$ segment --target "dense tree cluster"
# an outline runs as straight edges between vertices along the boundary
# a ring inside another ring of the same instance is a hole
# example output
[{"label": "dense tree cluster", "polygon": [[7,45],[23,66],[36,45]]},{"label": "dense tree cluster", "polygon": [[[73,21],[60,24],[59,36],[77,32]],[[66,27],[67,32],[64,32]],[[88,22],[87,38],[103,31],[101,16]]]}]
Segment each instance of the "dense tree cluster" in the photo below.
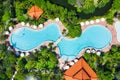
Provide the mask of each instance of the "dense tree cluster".
[{"label": "dense tree cluster", "polygon": [[13,55],[13,53],[9,51],[6,51],[6,49],[5,45],[0,45],[0,80],[10,80],[12,76],[13,72],[14,73],[16,62],[17,59],[15,55]]},{"label": "dense tree cluster", "polygon": [[105,6],[110,0],[68,0],[68,3],[76,7],[78,12],[81,11],[82,11],[87,14],[91,13],[95,13],[94,12],[96,8],[101,8]]},{"label": "dense tree cluster", "polygon": [[[34,76],[38,79],[46,80],[51,79],[61,80],[65,78],[62,77],[62,73],[61,70],[58,69],[57,65],[58,63],[57,58],[55,52],[49,51],[51,50],[46,48],[42,48],[40,52],[39,51],[26,57],[18,57],[13,53],[9,51],[7,51],[5,45],[0,45],[0,80],[10,80],[12,77],[15,71],[17,71],[17,75],[15,76],[15,80],[21,80],[25,79],[28,75]],[[60,77],[59,78],[59,79],[56,78]]]},{"label": "dense tree cluster", "polygon": [[87,54],[87,52],[84,56],[87,61],[91,67],[95,70],[98,76],[99,80],[112,80],[116,78],[116,80],[119,80],[120,78],[120,73],[119,75],[120,69],[120,60],[119,62],[120,58],[119,55],[120,57],[120,46],[114,46],[116,45],[112,46],[111,50],[105,53],[101,53],[103,54],[100,56],[95,55],[97,54]]}]

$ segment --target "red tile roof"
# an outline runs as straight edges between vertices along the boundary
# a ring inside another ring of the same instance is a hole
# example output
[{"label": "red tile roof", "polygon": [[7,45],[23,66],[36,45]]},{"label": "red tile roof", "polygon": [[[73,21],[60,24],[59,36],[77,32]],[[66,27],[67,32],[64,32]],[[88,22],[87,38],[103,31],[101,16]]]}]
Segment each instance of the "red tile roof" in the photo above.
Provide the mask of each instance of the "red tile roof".
[{"label": "red tile roof", "polygon": [[71,67],[66,71],[65,70],[64,76],[66,80],[97,80],[97,75],[96,74],[90,67],[86,62],[84,59],[85,58],[79,58],[81,59],[77,62]]},{"label": "red tile roof", "polygon": [[27,14],[37,20],[41,15],[43,12],[43,10],[42,9],[35,5],[35,6],[32,7],[27,13]]}]

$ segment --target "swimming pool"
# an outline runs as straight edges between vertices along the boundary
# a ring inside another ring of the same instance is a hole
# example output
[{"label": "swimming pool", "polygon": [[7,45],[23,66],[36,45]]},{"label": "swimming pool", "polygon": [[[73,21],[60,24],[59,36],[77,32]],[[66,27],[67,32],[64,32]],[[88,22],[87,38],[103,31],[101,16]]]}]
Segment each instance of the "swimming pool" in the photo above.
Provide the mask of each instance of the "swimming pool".
[{"label": "swimming pool", "polygon": [[117,34],[117,39],[120,43],[120,21],[118,21],[115,23],[115,27]]},{"label": "swimming pool", "polygon": [[72,60],[75,56],[77,56],[79,52],[85,48],[90,47],[90,48],[101,49],[106,47],[111,42],[112,38],[111,32],[106,28],[104,26],[100,25],[93,25],[89,27],[82,33],[82,35],[80,37],[72,39],[64,38],[62,40],[58,45],[58,46],[60,50],[61,56],[72,56]]},{"label": "swimming pool", "polygon": [[[75,58],[79,53],[80,52],[85,48],[89,48],[88,47],[92,48],[99,49],[99,50],[104,48],[111,42],[112,38],[111,32],[108,29],[101,25],[94,25],[90,26],[85,30],[84,31],[81,35],[82,36],[73,39],[69,39],[65,37],[61,38],[63,39],[56,45],[59,47],[61,57],[65,59],[69,59],[70,60]],[[12,32],[12,33],[9,38],[10,44],[15,48],[21,51],[26,51],[31,50],[39,46],[43,43],[47,41],[51,41],[56,42],[62,35],[60,31],[59,27],[57,23],[52,23],[48,25],[43,29],[41,30],[35,30],[25,27],[19,28]]]},{"label": "swimming pool", "polygon": [[60,32],[58,24],[54,23],[52,23],[48,25],[43,29],[41,30],[35,30],[25,27],[19,28],[17,29],[13,32],[12,33],[10,36],[9,40],[12,46],[15,46],[13,47],[21,51],[26,51],[36,48],[36,47],[41,45],[43,43],[47,41],[51,41],[55,42],[56,41],[60,38],[61,34],[61,32]]}]

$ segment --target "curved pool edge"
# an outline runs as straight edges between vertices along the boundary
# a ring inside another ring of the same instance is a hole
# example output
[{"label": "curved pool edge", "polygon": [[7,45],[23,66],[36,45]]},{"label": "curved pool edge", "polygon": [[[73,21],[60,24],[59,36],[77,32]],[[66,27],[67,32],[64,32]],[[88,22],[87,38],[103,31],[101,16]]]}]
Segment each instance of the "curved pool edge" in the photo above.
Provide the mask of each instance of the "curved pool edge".
[{"label": "curved pool edge", "polygon": [[[107,32],[109,35],[109,39],[107,43],[105,44],[103,45],[105,46],[103,46],[99,48],[98,48],[91,46],[84,47],[83,49],[79,50],[79,52],[73,55],[60,54],[61,56],[65,55],[63,56],[76,56],[82,52],[82,50],[83,50],[87,48],[93,48],[97,50],[101,50],[105,48],[111,44],[112,40],[112,34],[110,30],[104,26],[102,25],[97,25],[100,26],[104,27],[107,31]],[[65,37],[64,39],[70,40],[74,40],[79,38],[77,37],[72,39],[71,37],[70,39]],[[59,49],[60,53],[63,53],[60,51],[62,51],[60,46],[58,44],[58,47],[60,50]],[[84,32],[86,31],[85,29]],[[91,26],[93,26],[92,24]],[[88,28],[90,28],[89,26]],[[95,24],[95,26],[96,26],[96,25]],[[83,32],[82,33],[83,35]]]},{"label": "curved pool edge", "polygon": [[[60,35],[57,40],[62,36],[62,33],[61,32],[58,24],[53,22],[54,23],[51,23],[47,25],[42,29],[39,29],[35,30],[30,27],[26,26],[22,27],[14,28],[8,38],[8,42],[9,41],[11,46],[15,45],[13,44],[13,40],[11,40],[11,37],[14,32],[19,29],[24,28],[30,29],[32,31],[36,31],[34,32],[38,31],[42,31],[46,29],[47,27],[48,26],[54,24],[57,26],[58,31]],[[46,41],[31,49],[27,50],[23,50],[18,48],[19,47],[15,47],[13,48],[17,51],[26,52],[31,51],[41,46],[41,45],[45,45],[44,44],[52,42],[53,43],[57,41],[51,40],[46,40]]]}]

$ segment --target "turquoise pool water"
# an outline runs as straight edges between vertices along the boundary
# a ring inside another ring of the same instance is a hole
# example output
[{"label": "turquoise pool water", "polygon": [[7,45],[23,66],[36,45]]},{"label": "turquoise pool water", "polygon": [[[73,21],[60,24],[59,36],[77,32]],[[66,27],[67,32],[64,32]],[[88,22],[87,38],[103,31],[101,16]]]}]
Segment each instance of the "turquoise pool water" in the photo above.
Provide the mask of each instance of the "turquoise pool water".
[{"label": "turquoise pool water", "polygon": [[51,41],[55,42],[61,35],[59,28],[59,26],[55,23],[54,23],[47,25],[44,29],[40,30],[35,30],[25,27],[19,28],[14,31],[11,35],[10,38],[10,42],[12,46],[13,44],[13,46],[21,51],[27,51],[35,48],[43,43],[47,41]]},{"label": "turquoise pool water", "polygon": [[117,34],[117,39],[120,43],[120,21],[118,21],[115,23],[115,27]]},{"label": "turquoise pool water", "polygon": [[79,52],[83,49],[89,47],[97,49],[101,49],[105,47],[111,42],[112,38],[111,34],[109,30],[103,26],[99,25],[93,25],[89,27],[82,33],[82,35],[80,37],[72,39],[64,38],[62,40],[58,45],[59,48],[61,52],[61,56],[65,56],[63,57],[69,56],[73,58],[78,55]]},{"label": "turquoise pool water", "polygon": [[[60,54],[62,58],[72,60],[70,59],[74,59],[77,56],[79,52],[83,50],[84,48],[88,48],[88,47],[97,49],[101,49],[106,47],[111,42],[112,38],[111,32],[108,29],[101,25],[91,25],[93,26],[89,26],[86,30],[85,29],[81,36],[73,39],[69,39],[65,37],[63,37],[63,39],[59,42],[57,46],[58,46],[60,50]],[[62,35],[59,29],[59,26],[55,23],[54,23],[47,25],[44,29],[40,30],[35,30],[25,27],[19,28],[14,31],[10,36],[10,42],[13,47],[16,48],[21,51],[27,51],[35,48],[39,46],[43,43],[47,41],[52,41],[54,42],[58,40]]]}]

